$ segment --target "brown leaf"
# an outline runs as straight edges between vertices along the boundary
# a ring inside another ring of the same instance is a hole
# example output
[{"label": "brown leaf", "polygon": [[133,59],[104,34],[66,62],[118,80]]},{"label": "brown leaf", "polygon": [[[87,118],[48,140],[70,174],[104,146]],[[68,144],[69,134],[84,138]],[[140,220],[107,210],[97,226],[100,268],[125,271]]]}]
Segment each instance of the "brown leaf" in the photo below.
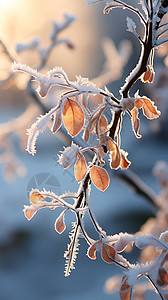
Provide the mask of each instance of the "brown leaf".
[{"label": "brown leaf", "polygon": [[90,259],[95,260],[96,258],[96,256],[97,246],[101,244],[101,240],[97,241],[91,245],[88,249],[87,254]]},{"label": "brown leaf", "polygon": [[105,191],[109,185],[109,180],[110,182],[108,174],[106,170],[98,166],[92,166],[92,167],[90,171],[90,176],[93,183],[96,187],[102,191]]},{"label": "brown leaf", "polygon": [[120,167],[120,162],[121,158],[119,149],[117,145],[113,140],[109,138],[109,144],[110,156],[109,154],[110,158],[110,167],[113,169],[118,169],[119,165]]},{"label": "brown leaf", "polygon": [[134,107],[131,112],[132,114],[132,127],[135,134],[137,138],[141,138],[141,135],[139,133],[140,119],[139,121],[138,114],[138,109],[135,107]]},{"label": "brown leaf", "polygon": [[139,109],[143,107],[144,103],[142,99],[136,99],[135,102],[136,109],[137,108]]},{"label": "brown leaf", "polygon": [[149,65],[147,66],[147,70],[144,74],[142,78],[142,81],[145,82],[143,83],[148,82],[149,78],[150,80],[151,74],[151,69]]},{"label": "brown leaf", "polygon": [[122,280],[122,284],[121,284],[119,293],[120,297],[121,300],[130,300],[131,298],[131,288],[127,281],[128,279],[126,275],[124,275]]},{"label": "brown leaf", "polygon": [[66,210],[64,210],[59,216],[56,220],[55,223],[55,229],[59,234],[64,233],[62,232],[66,229],[65,220],[65,214]]},{"label": "brown leaf", "polygon": [[83,137],[85,142],[88,142],[90,134],[90,124],[88,124],[84,131],[84,137]]},{"label": "brown leaf", "polygon": [[81,107],[76,101],[69,99],[68,98],[65,102],[63,113],[63,121],[66,128],[69,134],[74,137],[74,136],[78,135],[81,130],[82,130],[84,123],[84,115],[83,111]]},{"label": "brown leaf", "polygon": [[155,72],[153,71],[155,70],[152,70],[151,75],[148,81],[149,83],[153,83],[154,79]]},{"label": "brown leaf", "polygon": [[114,262],[115,254],[115,249],[111,246],[106,244],[102,244],[102,250],[101,255],[103,260],[108,263],[112,263]]},{"label": "brown leaf", "polygon": [[37,204],[39,200],[43,200],[46,198],[40,194],[41,193],[34,191],[36,192],[31,191],[33,192],[30,192],[30,202],[33,204]]},{"label": "brown leaf", "polygon": [[149,119],[150,119],[159,118],[157,117],[161,114],[160,113],[157,109],[157,108],[150,99],[146,98],[147,97],[142,97],[143,101],[144,101],[143,110],[143,114]]},{"label": "brown leaf", "polygon": [[60,107],[56,112],[54,116],[54,119],[53,124],[51,130],[53,133],[56,133],[60,128],[62,124],[61,113]]},{"label": "brown leaf", "polygon": [[83,154],[79,153],[78,154],[78,159],[76,163],[75,164],[74,170],[75,172],[75,177],[78,182],[80,182],[85,176],[87,172],[87,165],[84,157]]},{"label": "brown leaf", "polygon": [[158,273],[158,275],[157,284],[161,286],[164,286],[168,284],[168,274],[165,268],[164,267],[160,267]]},{"label": "brown leaf", "polygon": [[120,168],[123,169],[128,169],[128,167],[129,167],[131,163],[127,158],[128,153],[124,152],[126,151],[120,150],[121,159],[120,164]]},{"label": "brown leaf", "polygon": [[29,210],[25,210],[24,213],[26,218],[29,220],[35,215],[37,211],[35,210],[33,211]]},{"label": "brown leaf", "polygon": [[103,115],[101,115],[99,122],[100,129],[101,129],[103,133],[107,130],[108,123],[107,118]]}]

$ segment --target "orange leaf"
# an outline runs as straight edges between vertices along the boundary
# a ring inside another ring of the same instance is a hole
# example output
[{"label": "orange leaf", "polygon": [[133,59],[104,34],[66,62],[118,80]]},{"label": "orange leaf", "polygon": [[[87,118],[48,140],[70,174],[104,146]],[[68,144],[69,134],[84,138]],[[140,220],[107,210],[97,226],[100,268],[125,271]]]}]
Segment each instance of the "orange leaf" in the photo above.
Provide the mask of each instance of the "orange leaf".
[{"label": "orange leaf", "polygon": [[128,279],[126,275],[124,275],[122,280],[122,284],[121,284],[119,293],[120,297],[121,300],[130,300],[131,298],[131,288],[127,281],[127,279]]},{"label": "orange leaf", "polygon": [[102,191],[105,191],[109,185],[109,180],[110,182],[109,177],[107,171],[102,168],[98,166],[92,166],[91,170],[90,171],[90,176],[93,183],[96,187]]},{"label": "orange leaf", "polygon": [[138,109],[135,107],[134,107],[131,112],[132,114],[132,127],[135,134],[137,138],[141,138],[141,135],[137,132],[139,132],[140,121],[138,117]]},{"label": "orange leaf", "polygon": [[142,81],[145,82],[143,83],[148,82],[149,78],[150,80],[151,74],[151,69],[149,65],[147,66],[147,70],[144,74],[142,78]]},{"label": "orange leaf", "polygon": [[103,133],[107,130],[108,123],[107,118],[103,115],[101,115],[99,123],[100,129],[101,129]]},{"label": "orange leaf", "polygon": [[109,138],[109,142],[110,158],[110,167],[114,169],[118,169],[118,168],[120,165],[121,156],[120,158],[120,152],[117,145],[113,140]]},{"label": "orange leaf", "polygon": [[26,210],[28,209],[24,210],[25,217],[29,220],[36,214],[37,210]]},{"label": "orange leaf", "polygon": [[88,249],[87,254],[89,258],[95,260],[96,258],[97,245],[98,246],[103,242],[100,240],[98,241],[97,241],[91,245]]},{"label": "orange leaf", "polygon": [[82,130],[84,123],[84,115],[83,111],[81,107],[76,101],[69,99],[68,98],[65,102],[63,113],[63,121],[66,128],[69,134],[74,137],[74,136],[78,135],[81,130]]},{"label": "orange leaf", "polygon": [[89,123],[85,129],[84,133],[84,137],[83,137],[85,142],[88,142],[90,134],[90,125]]},{"label": "orange leaf", "polygon": [[65,220],[65,214],[66,210],[64,210],[59,216],[56,220],[55,223],[55,229],[59,234],[64,233],[62,232],[66,229]]},{"label": "orange leaf", "polygon": [[120,149],[121,158],[120,165],[121,169],[126,169],[130,166],[131,162],[127,159],[127,153],[125,151],[121,150]]},{"label": "orange leaf", "polygon": [[56,112],[54,116],[54,119],[53,124],[51,130],[53,133],[56,133],[60,128],[62,124],[61,113],[60,107]]},{"label": "orange leaf", "polygon": [[148,119],[152,119],[157,118],[160,114],[160,113],[157,109],[156,107],[150,99],[143,97],[142,98],[144,102],[143,109],[143,113]]},{"label": "orange leaf", "polygon": [[168,274],[165,268],[161,267],[160,266],[158,273],[158,277],[157,284],[161,286],[167,285],[168,283]]},{"label": "orange leaf", "polygon": [[75,177],[78,182],[80,182],[85,176],[87,172],[87,165],[84,157],[83,154],[79,153],[78,154],[78,159],[76,163],[74,168],[75,172]]},{"label": "orange leaf", "polygon": [[151,76],[148,81],[149,83],[153,83],[155,73],[153,69],[152,70]]},{"label": "orange leaf", "polygon": [[113,247],[106,244],[102,244],[102,250],[101,255],[103,260],[108,263],[112,263],[114,262],[115,254],[115,249]]},{"label": "orange leaf", "polygon": [[33,204],[37,204],[39,200],[43,200],[46,198],[43,196],[38,192],[32,192],[34,191],[30,192],[30,202]]},{"label": "orange leaf", "polygon": [[136,99],[135,101],[135,105],[138,109],[142,108],[144,104],[142,99]]}]

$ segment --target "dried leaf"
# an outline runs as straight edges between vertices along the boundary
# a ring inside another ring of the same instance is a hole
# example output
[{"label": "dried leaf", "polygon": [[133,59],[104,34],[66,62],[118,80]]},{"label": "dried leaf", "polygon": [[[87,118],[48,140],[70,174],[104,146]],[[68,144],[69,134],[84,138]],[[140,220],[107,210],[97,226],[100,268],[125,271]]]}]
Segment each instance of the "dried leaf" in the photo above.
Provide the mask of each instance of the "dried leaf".
[{"label": "dried leaf", "polygon": [[103,260],[108,263],[112,263],[114,262],[115,254],[115,249],[111,246],[106,244],[102,244],[102,250],[101,255]]},{"label": "dried leaf", "polygon": [[151,69],[149,65],[147,67],[147,71],[143,74],[142,78],[142,82],[146,83],[147,81],[148,83],[149,78],[150,80],[151,74]]},{"label": "dried leaf", "polygon": [[143,114],[149,119],[150,119],[159,118],[157,117],[161,114],[160,113],[157,109],[156,107],[150,99],[143,97],[142,98],[144,102],[143,109]]},{"label": "dried leaf", "polygon": [[154,79],[155,72],[152,70],[151,77],[150,77],[148,82],[151,83],[153,83]]},{"label": "dried leaf", "polygon": [[119,149],[117,145],[113,140],[109,138],[109,144],[110,156],[109,154],[110,158],[110,167],[113,169],[118,169],[119,165],[120,167],[120,162],[121,158]]},{"label": "dried leaf", "polygon": [[160,267],[158,272],[158,276],[157,283],[159,286],[164,286],[168,284],[168,274],[165,268],[164,267]]},{"label": "dried leaf", "polygon": [[43,200],[46,198],[40,194],[40,193],[36,191],[32,191],[31,193],[30,191],[30,201],[32,204],[36,204],[40,201],[38,200]]},{"label": "dried leaf", "polygon": [[99,241],[97,241],[91,245],[88,249],[87,254],[90,259],[95,260],[96,259],[96,255],[97,247],[99,247],[102,242],[100,239]]},{"label": "dried leaf", "polygon": [[136,108],[141,109],[143,107],[144,103],[142,99],[137,99],[136,98],[135,103]]},{"label": "dried leaf", "polygon": [[90,124],[88,124],[84,131],[84,137],[83,137],[85,142],[88,142],[90,134]]},{"label": "dried leaf", "polygon": [[132,114],[132,127],[135,134],[137,138],[141,138],[141,135],[139,133],[140,121],[138,117],[138,109],[135,107],[134,107],[131,112]]},{"label": "dried leaf", "polygon": [[128,279],[126,275],[123,276],[122,284],[121,284],[119,293],[120,297],[121,300],[130,300],[131,298],[131,288],[127,281]]},{"label": "dried leaf", "polygon": [[103,133],[107,130],[108,123],[107,118],[103,115],[101,115],[99,123],[99,126]]},{"label": "dried leaf", "polygon": [[78,159],[76,163],[75,164],[74,170],[75,172],[75,177],[78,182],[80,182],[85,176],[87,172],[87,165],[85,159],[85,158],[79,151],[78,155]]},{"label": "dried leaf", "polygon": [[65,220],[65,212],[68,210],[64,210],[59,216],[56,220],[55,223],[55,229],[59,234],[64,233],[62,232],[66,229]]},{"label": "dried leaf", "polygon": [[122,150],[120,150],[121,159],[120,164],[120,168],[123,169],[128,169],[128,167],[129,167],[131,163],[127,158],[128,153]]},{"label": "dried leaf", "polygon": [[93,183],[96,187],[102,191],[105,191],[109,185],[109,181],[110,181],[107,171],[102,168],[98,166],[92,166],[92,167],[90,171],[90,176]]},{"label": "dried leaf", "polygon": [[24,212],[26,218],[29,220],[35,215],[37,211],[35,210],[36,211],[26,210]]},{"label": "dried leaf", "polygon": [[54,116],[54,119],[53,124],[51,130],[53,133],[56,133],[60,128],[62,124],[61,113],[60,107],[56,112]]},{"label": "dried leaf", "polygon": [[63,113],[63,121],[66,128],[69,134],[74,137],[74,136],[78,135],[81,130],[82,130],[84,123],[84,115],[83,111],[81,107],[76,101],[69,99],[68,98],[65,102]]}]

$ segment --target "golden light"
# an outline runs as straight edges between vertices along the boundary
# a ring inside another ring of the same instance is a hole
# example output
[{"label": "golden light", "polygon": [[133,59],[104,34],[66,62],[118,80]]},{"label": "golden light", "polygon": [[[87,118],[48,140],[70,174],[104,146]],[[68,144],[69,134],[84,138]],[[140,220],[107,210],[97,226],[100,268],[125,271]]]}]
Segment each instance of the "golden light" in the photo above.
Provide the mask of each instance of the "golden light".
[{"label": "golden light", "polygon": [[6,8],[8,8],[16,4],[16,1],[14,0],[0,0],[0,7],[1,9]]}]

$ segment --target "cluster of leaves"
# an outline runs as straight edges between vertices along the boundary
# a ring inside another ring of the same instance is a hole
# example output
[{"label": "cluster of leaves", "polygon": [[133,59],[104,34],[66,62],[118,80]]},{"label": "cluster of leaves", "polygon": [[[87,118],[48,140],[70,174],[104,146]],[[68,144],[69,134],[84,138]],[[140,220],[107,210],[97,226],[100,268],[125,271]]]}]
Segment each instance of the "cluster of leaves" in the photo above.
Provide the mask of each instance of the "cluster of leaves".
[{"label": "cluster of leaves", "polygon": [[[34,156],[36,152],[36,141],[39,134],[52,122],[51,131],[56,134],[63,124],[71,138],[79,135],[83,130],[83,140],[88,143],[90,135],[94,135],[96,139],[95,145],[83,148],[73,143],[59,154],[59,162],[64,168],[68,168],[71,164],[75,163],[74,169],[75,177],[80,185],[77,193],[66,193],[60,196],[48,191],[31,190],[30,197],[31,205],[24,208],[25,215],[29,221],[39,209],[46,207],[53,209],[61,206],[63,210],[55,223],[55,228],[58,233],[62,233],[65,229],[65,213],[69,210],[75,213],[76,219],[70,237],[71,241],[65,254],[66,262],[65,276],[68,276],[74,265],[78,250],[78,240],[81,235],[89,245],[88,257],[96,260],[96,251],[100,252],[103,260],[108,263],[114,263],[125,269],[126,273],[123,277],[120,287],[120,298],[124,300],[132,299],[132,288],[143,275],[152,283],[162,299],[167,299],[167,294],[165,288],[168,284],[168,272],[164,266],[168,259],[168,247],[166,241],[168,234],[167,230],[158,238],[153,235],[130,235],[126,233],[112,236],[107,236],[97,222],[92,212],[90,202],[91,182],[103,192],[109,187],[109,176],[105,168],[108,155],[111,169],[127,169],[130,164],[125,151],[121,149],[120,133],[122,126],[122,118],[126,112],[130,116],[133,130],[137,138],[142,137],[139,133],[140,122],[138,116],[138,110],[142,108],[143,115],[149,119],[159,118],[160,113],[152,100],[145,96],[140,96],[138,90],[132,98],[129,93],[131,88],[139,78],[145,83],[152,83],[155,75],[153,64],[154,48],[166,42],[167,38],[159,38],[167,29],[167,24],[161,23],[163,17],[168,11],[168,2],[164,0],[149,0],[140,1],[144,14],[137,9],[119,0],[107,0],[104,12],[107,13],[114,8],[129,9],[138,16],[144,27],[144,36],[140,37],[136,31],[136,26],[132,19],[127,18],[127,28],[139,39],[141,46],[141,55],[135,68],[126,79],[124,86],[120,89],[121,99],[116,98],[107,88],[97,88],[94,83],[78,75],[76,81],[70,81],[64,70],[57,66],[44,75],[28,66],[15,62],[12,66],[13,72],[24,72],[34,78],[38,83],[37,94],[42,98],[47,96],[51,86],[61,87],[67,89],[58,97],[56,106],[51,109],[44,115],[40,116],[28,131],[27,151]],[[143,249],[152,245],[160,251],[156,259],[144,264],[131,265],[121,254],[128,245],[135,245],[138,249]],[[84,216],[87,211],[99,237],[98,241],[93,240],[87,233],[84,227]],[[93,96],[101,99],[95,109],[91,109],[90,101]],[[87,162],[84,153],[90,151],[94,155],[91,162]],[[87,4],[102,2],[97,0],[88,0]],[[105,109],[110,112],[109,121],[105,115]],[[74,199],[74,205],[69,204],[68,199]]]}]

